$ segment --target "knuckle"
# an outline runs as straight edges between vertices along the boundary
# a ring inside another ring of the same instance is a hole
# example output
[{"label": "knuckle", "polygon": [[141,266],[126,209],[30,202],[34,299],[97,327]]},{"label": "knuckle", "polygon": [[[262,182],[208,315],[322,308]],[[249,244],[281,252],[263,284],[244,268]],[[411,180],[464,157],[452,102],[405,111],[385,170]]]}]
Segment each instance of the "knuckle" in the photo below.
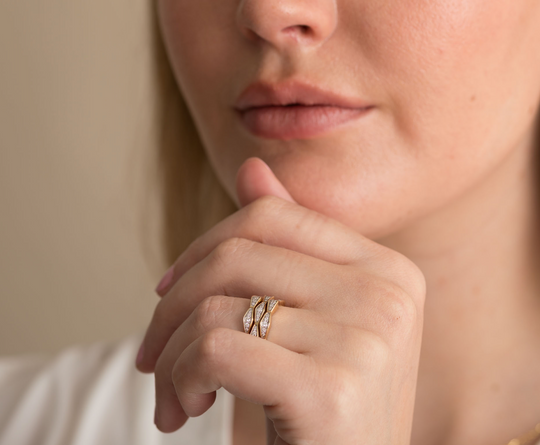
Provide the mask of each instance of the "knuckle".
[{"label": "knuckle", "polygon": [[222,328],[216,328],[211,330],[201,337],[197,353],[198,360],[202,362],[207,369],[214,369],[220,365],[222,357],[226,356],[230,351],[232,344],[231,332],[229,330]]},{"label": "knuckle", "polygon": [[336,340],[340,344],[340,348],[335,351],[336,358],[348,364],[354,369],[362,371],[368,368],[383,369],[391,358],[392,352],[388,343],[379,335],[370,330],[351,326],[342,326]]},{"label": "knuckle", "polygon": [[378,293],[382,297],[381,314],[387,329],[401,335],[410,333],[416,325],[418,320],[418,309],[416,304],[409,294],[405,292],[402,288],[394,284],[386,282],[385,284],[379,286]]},{"label": "knuckle", "polygon": [[328,370],[324,379],[325,384],[321,386],[325,389],[323,402],[327,412],[332,414],[335,419],[347,419],[351,414],[351,407],[358,401],[357,388],[357,384],[358,378],[348,371],[341,368],[335,368]]},{"label": "knuckle", "polygon": [[410,295],[415,300],[420,307],[423,307],[425,301],[426,291],[426,280],[424,275],[420,269],[417,265],[410,261],[409,262],[409,270],[407,274],[407,280],[406,285]]},{"label": "knuckle", "polygon": [[246,216],[243,221],[243,228],[249,232],[252,227],[258,228],[258,236],[264,244],[267,238],[272,239],[272,235],[274,227],[274,221],[278,218],[282,221],[287,221],[288,226],[296,235],[300,236],[308,243],[315,241],[328,229],[328,225],[331,219],[324,215],[314,211],[305,208],[301,209],[297,207],[292,211],[291,203],[280,198],[270,195],[261,197],[245,208]]},{"label": "knuckle", "polygon": [[239,253],[244,251],[248,249],[251,243],[245,239],[236,237],[232,237],[227,239],[219,244],[212,253],[211,257],[211,261],[214,267],[219,268],[226,266],[231,262],[232,258],[237,256]]},{"label": "knuckle", "polygon": [[172,367],[171,374],[174,386],[178,388],[184,386],[188,380],[193,378],[193,373],[195,369],[203,369],[206,374],[211,374],[214,370],[218,369],[222,366],[223,358],[228,355],[232,345],[232,339],[229,330],[222,328],[215,328],[200,337],[195,346],[194,354],[189,354],[187,357],[182,354]]},{"label": "knuckle", "polygon": [[266,243],[266,237],[272,238],[273,222],[277,216],[282,214],[284,207],[288,204],[284,201],[274,196],[264,196],[259,198],[249,205],[242,209],[243,215],[242,221],[240,225],[240,233],[256,233],[257,238],[260,238],[261,242]]},{"label": "knuckle", "polygon": [[371,332],[364,331],[359,343],[359,347],[358,348],[361,353],[362,357],[361,357],[363,364],[368,363],[375,369],[383,369],[390,361],[392,356],[392,352],[389,345],[379,336]]},{"label": "knuckle", "polygon": [[423,306],[423,304],[426,292],[426,283],[425,278],[419,267],[413,262],[402,254],[392,251],[391,259],[389,258],[390,269],[398,280],[403,289],[405,289],[411,297],[419,306]]},{"label": "knuckle", "polygon": [[283,200],[274,196],[267,195],[259,198],[249,205],[247,209],[248,215],[258,218],[267,215],[272,214],[282,208],[284,204]]},{"label": "knuckle", "polygon": [[361,311],[353,311],[352,314],[356,314],[358,326],[382,335],[383,339],[391,339],[394,343],[398,338],[406,339],[416,331],[422,320],[422,308],[401,285],[383,278],[369,274],[355,272],[346,284],[353,294],[361,297],[358,307]]},{"label": "knuckle", "polygon": [[196,324],[199,330],[206,331],[211,329],[216,326],[223,312],[231,312],[232,300],[224,296],[211,296],[204,299],[197,307],[194,315]]},{"label": "knuckle", "polygon": [[301,218],[297,224],[299,226],[308,226],[308,231],[317,230],[318,232],[322,232],[328,229],[329,224],[333,226],[342,224],[337,221],[332,219],[326,215],[310,209],[305,209],[300,215]]}]

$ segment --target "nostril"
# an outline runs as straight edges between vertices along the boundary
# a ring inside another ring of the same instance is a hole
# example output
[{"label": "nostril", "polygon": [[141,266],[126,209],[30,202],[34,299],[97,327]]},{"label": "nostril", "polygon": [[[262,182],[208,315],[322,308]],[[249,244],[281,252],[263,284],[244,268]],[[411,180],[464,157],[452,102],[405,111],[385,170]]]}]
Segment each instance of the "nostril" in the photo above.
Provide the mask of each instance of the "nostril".
[{"label": "nostril", "polygon": [[291,34],[298,34],[303,37],[310,36],[313,32],[313,31],[310,26],[304,25],[294,25],[283,29],[283,32]]}]

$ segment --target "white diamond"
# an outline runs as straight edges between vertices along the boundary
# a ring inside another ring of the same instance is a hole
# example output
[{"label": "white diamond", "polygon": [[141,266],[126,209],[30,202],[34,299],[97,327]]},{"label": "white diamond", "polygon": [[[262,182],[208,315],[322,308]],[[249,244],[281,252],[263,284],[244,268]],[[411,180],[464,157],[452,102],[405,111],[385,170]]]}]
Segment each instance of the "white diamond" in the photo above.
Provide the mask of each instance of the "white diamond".
[{"label": "white diamond", "polygon": [[269,296],[265,296],[264,301],[265,302],[266,302],[274,298],[275,297]]},{"label": "white diamond", "polygon": [[261,338],[266,338],[266,334],[269,326],[270,316],[269,312],[268,314],[267,312],[262,319],[260,323],[260,334]]},{"label": "white diamond", "polygon": [[258,323],[260,320],[265,311],[266,307],[266,303],[262,302],[255,308],[255,323]]},{"label": "white diamond", "polygon": [[257,337],[259,336],[258,333],[258,326],[256,325],[254,325],[250,333],[250,335]]},{"label": "white diamond", "polygon": [[244,326],[244,330],[247,334],[248,333],[253,319],[253,309],[251,308],[249,308],[243,318]]},{"label": "white diamond", "polygon": [[268,312],[272,312],[274,308],[278,303],[278,300],[271,300],[268,304]]},{"label": "white diamond", "polygon": [[261,297],[259,296],[252,296],[251,299],[250,307],[254,307],[258,304],[261,299]]},{"label": "white diamond", "polygon": [[270,314],[268,313],[266,313],[259,324],[262,327],[267,328],[269,324],[270,316]]}]

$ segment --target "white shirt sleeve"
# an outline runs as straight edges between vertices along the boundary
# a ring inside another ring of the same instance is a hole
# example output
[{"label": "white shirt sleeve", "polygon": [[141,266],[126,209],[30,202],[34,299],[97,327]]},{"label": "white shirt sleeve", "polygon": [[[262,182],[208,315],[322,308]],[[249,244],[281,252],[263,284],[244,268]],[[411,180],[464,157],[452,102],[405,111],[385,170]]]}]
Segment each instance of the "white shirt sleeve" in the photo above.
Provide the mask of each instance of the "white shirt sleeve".
[{"label": "white shirt sleeve", "polygon": [[134,361],[142,336],[136,335],[116,344],[97,344],[92,346],[71,348],[52,358],[40,356],[0,359],[0,445],[184,445],[232,445],[232,409],[233,397],[226,390],[220,389],[215,404],[202,416],[190,419],[180,430],[171,434],[160,433],[152,422],[155,403],[154,376],[141,374],[134,368]]}]

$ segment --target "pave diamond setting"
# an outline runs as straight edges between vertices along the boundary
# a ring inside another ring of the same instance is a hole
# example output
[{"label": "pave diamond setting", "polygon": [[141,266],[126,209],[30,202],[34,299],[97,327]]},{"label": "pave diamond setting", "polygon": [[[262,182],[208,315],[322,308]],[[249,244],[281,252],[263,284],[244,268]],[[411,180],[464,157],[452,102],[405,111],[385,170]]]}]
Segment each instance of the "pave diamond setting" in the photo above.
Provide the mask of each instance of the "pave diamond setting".
[{"label": "pave diamond setting", "polygon": [[263,317],[261,321],[259,326],[260,332],[260,337],[264,339],[266,338],[267,333],[270,326],[270,314],[268,311]]},{"label": "pave diamond setting", "polygon": [[260,302],[262,303],[258,304],[254,311],[255,313],[254,321],[256,325],[257,324],[258,324],[260,320],[266,311],[266,303],[264,302]]},{"label": "pave diamond setting", "polygon": [[253,324],[254,314],[254,307],[262,301],[262,297],[258,296],[252,296],[250,302],[250,306],[248,310],[246,312],[243,318],[243,322],[244,330],[245,333],[250,333],[251,328]]},{"label": "pave diamond setting", "polygon": [[243,318],[244,332],[245,332],[252,336],[266,339],[271,325],[271,314],[276,311],[277,306],[284,303],[282,300],[277,300],[272,296],[251,296],[250,305]]},{"label": "pave diamond setting", "polygon": [[251,297],[250,306],[250,308],[254,308],[262,299],[262,297],[254,295],[254,296]]},{"label": "pave diamond setting", "polygon": [[267,311],[271,313],[275,310],[276,307],[279,302],[279,300],[278,300],[273,299],[268,302],[268,306]]},{"label": "pave diamond setting", "polygon": [[243,318],[244,330],[244,332],[249,333],[252,324],[253,318],[253,309],[251,308],[249,308],[245,314]]}]

